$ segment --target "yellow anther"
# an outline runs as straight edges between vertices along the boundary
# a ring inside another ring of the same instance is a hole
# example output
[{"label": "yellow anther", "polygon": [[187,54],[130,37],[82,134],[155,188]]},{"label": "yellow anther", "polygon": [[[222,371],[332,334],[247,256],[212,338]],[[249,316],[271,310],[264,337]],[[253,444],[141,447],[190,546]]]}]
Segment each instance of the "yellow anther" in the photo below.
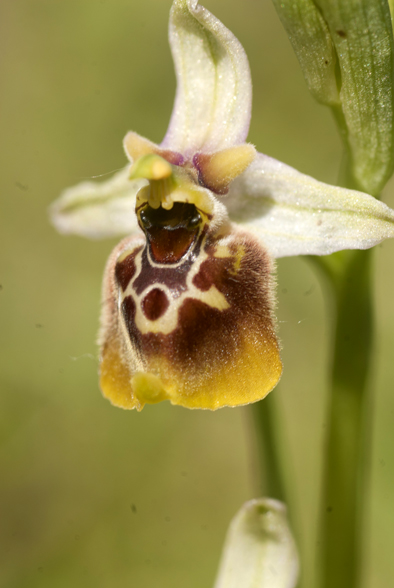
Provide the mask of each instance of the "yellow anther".
[{"label": "yellow anther", "polygon": [[175,202],[181,202],[194,204],[199,211],[210,215],[213,211],[213,204],[211,198],[205,189],[195,184],[188,171],[178,166],[173,166],[163,158],[155,154],[148,154],[138,159],[131,168],[129,179],[143,178],[147,179],[149,184],[140,189],[137,196],[137,206],[146,201],[152,209],[157,209],[161,206],[164,210],[171,210]]},{"label": "yellow anther", "polygon": [[129,178],[132,179],[143,178],[149,180],[162,180],[168,178],[172,175],[172,166],[168,162],[158,155],[154,154],[148,154],[141,157],[132,165]]}]

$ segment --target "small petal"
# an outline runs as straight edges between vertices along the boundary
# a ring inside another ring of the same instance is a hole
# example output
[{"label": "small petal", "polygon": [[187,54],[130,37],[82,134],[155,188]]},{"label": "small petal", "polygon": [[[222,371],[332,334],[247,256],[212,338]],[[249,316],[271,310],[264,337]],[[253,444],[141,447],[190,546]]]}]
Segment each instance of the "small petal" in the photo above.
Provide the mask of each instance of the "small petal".
[{"label": "small petal", "polygon": [[123,143],[126,154],[132,163],[141,157],[150,154],[157,154],[173,165],[182,165],[184,162],[184,158],[180,153],[169,150],[163,149],[161,147],[145,138],[132,131],[130,131],[126,136]]},{"label": "small petal", "polygon": [[256,499],[245,503],[232,521],[228,532],[217,579],[214,588],[295,588],[298,576],[298,558],[295,544],[287,521],[286,508],[282,503],[272,499]]},{"label": "small petal", "polygon": [[69,234],[75,234],[93,239],[98,239],[108,237],[121,236],[133,233],[139,229],[134,211],[137,191],[147,184],[146,179],[129,180],[129,166],[103,182],[83,182],[71,188],[66,189],[50,208],[50,216],[53,224],[60,233]]},{"label": "small petal", "polygon": [[198,151],[211,152],[230,147],[244,142],[248,132],[251,110],[251,85],[250,72],[247,57],[240,43],[228,29],[206,9],[198,4],[197,0],[175,0],[172,6],[170,20],[169,35],[176,72],[177,88],[175,103],[169,127],[163,143],[163,147],[180,152],[189,158]]},{"label": "small petal", "polygon": [[342,249],[367,249],[387,238],[394,237],[394,211],[381,202],[364,193],[332,186],[318,181],[284,164],[260,153],[249,168],[231,184],[229,193],[221,199],[227,206],[230,219],[242,223],[244,228],[257,235],[273,256],[278,257],[308,254],[317,255],[326,255]]},{"label": "small petal", "polygon": [[228,192],[229,186],[232,181],[247,169],[254,159],[256,155],[256,151],[253,145],[245,144],[208,154],[204,153],[199,153],[194,156],[193,162],[199,173],[200,183],[217,194],[224,194]]}]

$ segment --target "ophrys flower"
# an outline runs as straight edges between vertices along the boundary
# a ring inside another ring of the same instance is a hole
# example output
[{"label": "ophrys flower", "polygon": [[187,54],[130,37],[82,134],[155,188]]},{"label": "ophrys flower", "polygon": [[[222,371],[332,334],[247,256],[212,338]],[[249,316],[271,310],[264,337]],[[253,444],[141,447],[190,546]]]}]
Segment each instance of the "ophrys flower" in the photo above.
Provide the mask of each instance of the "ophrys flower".
[{"label": "ophrys flower", "polygon": [[84,183],[65,192],[52,208],[54,224],[63,232],[73,232],[94,238],[119,234],[130,234],[112,252],[105,270],[100,338],[101,352],[101,386],[104,394],[117,406],[141,409],[145,404],[165,400],[192,408],[211,408],[241,405],[261,399],[278,383],[282,369],[273,315],[272,271],[274,257],[303,254],[326,254],[345,248],[367,248],[394,234],[394,212],[367,194],[328,186],[255,151],[246,141],[251,111],[251,85],[248,61],[240,43],[216,18],[194,0],[175,0],[171,9],[170,39],[177,75],[177,94],[169,128],[160,146],[131,132],[125,138],[124,147],[132,165],[104,184]]}]

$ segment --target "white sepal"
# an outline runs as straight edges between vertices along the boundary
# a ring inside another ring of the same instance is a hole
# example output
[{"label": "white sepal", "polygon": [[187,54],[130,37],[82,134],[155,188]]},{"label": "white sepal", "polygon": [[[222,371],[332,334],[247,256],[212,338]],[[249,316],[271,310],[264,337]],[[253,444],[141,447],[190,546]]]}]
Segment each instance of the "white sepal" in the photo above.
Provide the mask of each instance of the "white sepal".
[{"label": "white sepal", "polygon": [[128,166],[107,180],[103,182],[83,182],[71,188],[66,189],[50,208],[50,216],[53,224],[60,233],[67,234],[75,234],[94,239],[127,235],[137,231],[138,227],[135,209],[136,195],[139,189],[147,184],[146,180],[128,180],[130,168]]},{"label": "white sepal", "polygon": [[299,565],[296,547],[287,520],[286,509],[283,504],[275,500],[262,498],[249,501],[244,504],[231,523],[227,536],[217,579],[214,588],[294,588],[297,582]]},{"label": "white sepal", "polygon": [[364,193],[325,184],[297,171],[289,166],[267,156],[260,154],[244,173],[232,183],[228,195],[222,198],[228,209],[230,219],[241,224],[259,238],[274,257],[301,255],[326,255],[342,249],[367,249],[394,235],[394,211],[373,197]]},{"label": "white sepal", "polygon": [[171,11],[169,30],[169,38],[176,70],[177,84],[176,98],[169,127],[162,146],[177,151],[188,157],[199,151],[212,152],[245,142],[250,122],[252,88],[248,61],[242,46],[233,34],[215,17],[195,0],[174,0]]}]

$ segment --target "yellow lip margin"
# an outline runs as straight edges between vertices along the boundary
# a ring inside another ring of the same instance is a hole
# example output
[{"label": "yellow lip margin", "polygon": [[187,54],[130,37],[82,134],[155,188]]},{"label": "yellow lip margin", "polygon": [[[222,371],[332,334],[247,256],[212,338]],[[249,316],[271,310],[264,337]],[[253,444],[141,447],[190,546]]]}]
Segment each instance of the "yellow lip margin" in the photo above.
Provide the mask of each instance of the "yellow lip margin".
[{"label": "yellow lip margin", "polygon": [[105,346],[102,357],[100,383],[103,394],[113,405],[126,409],[136,409],[140,411],[145,404],[153,404],[168,399],[172,404],[194,409],[206,409],[215,410],[224,406],[235,407],[261,400],[275,387],[281,377],[282,367],[278,345],[274,337],[262,337],[257,332],[245,340],[240,351],[233,360],[220,367],[215,374],[190,373],[186,370],[177,370],[170,366],[164,358],[153,358],[146,372],[137,372],[132,375],[120,351],[119,342],[113,340]]}]

